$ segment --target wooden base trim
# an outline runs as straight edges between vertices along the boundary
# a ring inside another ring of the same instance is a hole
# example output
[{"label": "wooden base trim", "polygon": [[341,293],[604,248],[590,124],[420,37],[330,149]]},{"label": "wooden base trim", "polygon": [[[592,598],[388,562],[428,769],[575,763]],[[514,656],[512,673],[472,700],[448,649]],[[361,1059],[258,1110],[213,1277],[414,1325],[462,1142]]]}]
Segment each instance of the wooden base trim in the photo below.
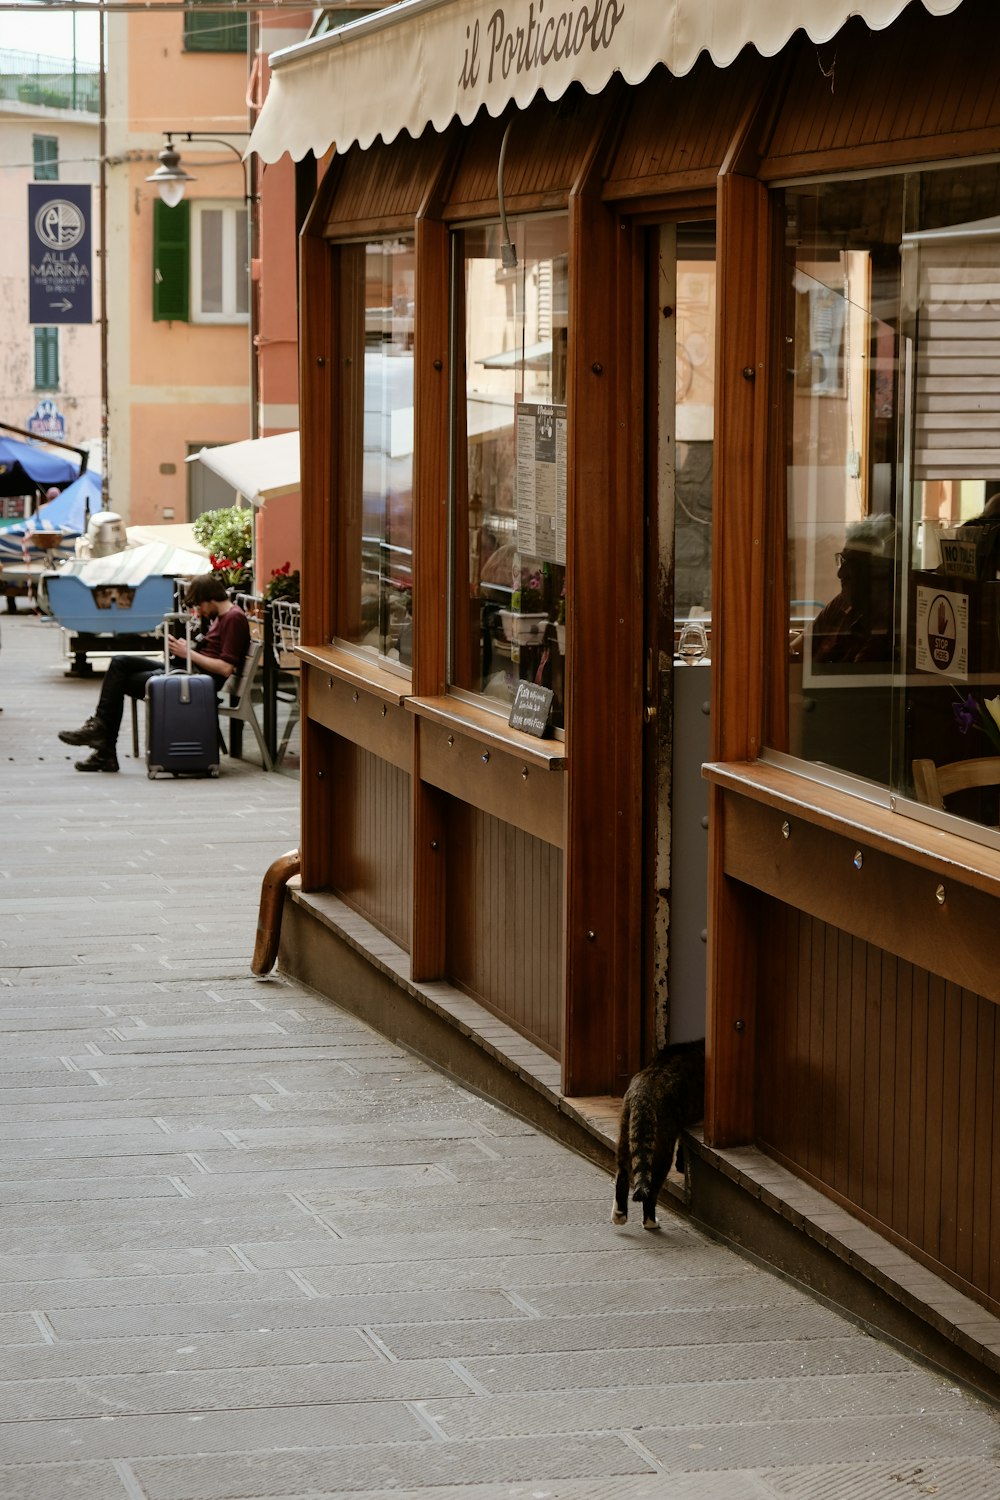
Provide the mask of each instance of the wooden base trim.
[{"label": "wooden base trim", "polygon": [[502,716],[450,696],[429,698],[411,697],[404,702],[407,711],[494,750],[498,750],[532,766],[548,770],[560,770],[566,758],[564,741],[539,739],[509,727]]},{"label": "wooden base trim", "polygon": [[702,773],[713,785],[835,834],[839,834],[899,860],[920,867],[940,877],[988,893],[993,899],[1000,897],[1000,852],[909,818],[889,808],[767,762],[706,763]]},{"label": "wooden base trim", "polygon": [[351,653],[331,645],[323,647],[298,647],[294,653],[308,666],[390,703],[401,704],[411,691],[410,675],[399,675],[362,656]]},{"label": "wooden base trim", "polygon": [[413,753],[413,721],[398,702],[386,700],[382,694],[351,686],[350,682],[310,667],[306,674],[309,685],[307,714],[310,720],[408,773],[412,773]]},{"label": "wooden base trim", "polygon": [[824,1181],[813,1174],[765,1140],[760,1140],[759,1147],[773,1160],[835,1204],[843,1208],[861,1223],[867,1226],[910,1258],[925,1267],[971,1300],[986,1308],[994,1317],[1000,1316],[1000,1303],[914,1243]]},{"label": "wooden base trim", "polygon": [[560,849],[565,845],[564,790],[563,778],[540,774],[539,767],[518,756],[493,749],[483,750],[475,739],[449,733],[445,727],[425,720],[419,724],[420,779],[467,804]]},{"label": "wooden base trim", "polygon": [[953,880],[942,881],[936,872],[868,845],[856,830],[836,834],[800,818],[789,819],[781,810],[731,792],[724,794],[723,829],[723,866],[725,875],[898,957],[1000,1004],[1000,933],[996,921],[996,897]]}]

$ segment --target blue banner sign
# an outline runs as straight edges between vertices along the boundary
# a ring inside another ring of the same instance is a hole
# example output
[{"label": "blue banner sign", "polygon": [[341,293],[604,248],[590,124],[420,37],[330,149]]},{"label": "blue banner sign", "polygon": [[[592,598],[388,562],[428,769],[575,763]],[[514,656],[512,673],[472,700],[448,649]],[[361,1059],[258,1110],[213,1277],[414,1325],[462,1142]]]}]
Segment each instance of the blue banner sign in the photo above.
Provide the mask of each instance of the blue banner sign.
[{"label": "blue banner sign", "polygon": [[92,279],[91,186],[49,182],[32,182],[28,184],[29,270],[29,322],[35,325],[92,323]]}]

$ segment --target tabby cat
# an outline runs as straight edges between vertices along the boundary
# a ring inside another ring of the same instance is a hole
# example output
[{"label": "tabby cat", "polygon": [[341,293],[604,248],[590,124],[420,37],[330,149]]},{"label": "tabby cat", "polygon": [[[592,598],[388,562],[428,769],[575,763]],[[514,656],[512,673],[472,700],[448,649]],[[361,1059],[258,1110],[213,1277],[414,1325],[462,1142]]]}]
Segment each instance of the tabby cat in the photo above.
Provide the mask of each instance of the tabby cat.
[{"label": "tabby cat", "polygon": [[643,1228],[657,1230],[656,1202],[676,1152],[678,1170],[683,1169],[679,1139],[682,1128],[702,1120],[704,1109],[705,1038],[663,1047],[649,1064],[632,1078],[624,1097],[617,1150],[616,1204],[611,1222],[622,1225],[627,1221],[629,1185],[634,1200],[643,1204]]}]

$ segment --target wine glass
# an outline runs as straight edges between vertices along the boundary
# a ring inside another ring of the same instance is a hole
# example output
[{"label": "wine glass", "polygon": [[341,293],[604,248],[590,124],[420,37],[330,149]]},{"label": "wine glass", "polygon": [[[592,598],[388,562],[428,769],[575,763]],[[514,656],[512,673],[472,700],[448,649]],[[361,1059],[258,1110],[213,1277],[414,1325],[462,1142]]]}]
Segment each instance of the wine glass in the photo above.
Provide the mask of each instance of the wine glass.
[{"label": "wine glass", "polygon": [[707,653],[707,638],[704,625],[699,621],[687,621],[681,630],[675,654],[683,661],[689,664],[693,664],[705,657]]}]

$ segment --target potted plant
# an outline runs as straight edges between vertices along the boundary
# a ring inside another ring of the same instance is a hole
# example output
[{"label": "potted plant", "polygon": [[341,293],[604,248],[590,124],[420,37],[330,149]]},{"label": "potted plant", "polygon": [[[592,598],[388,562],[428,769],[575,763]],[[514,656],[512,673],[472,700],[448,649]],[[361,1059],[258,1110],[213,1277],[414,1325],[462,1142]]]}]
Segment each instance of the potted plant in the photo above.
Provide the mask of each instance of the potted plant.
[{"label": "potted plant", "polygon": [[248,588],[252,583],[250,564],[252,549],[252,512],[249,508],[234,506],[206,512],[194,519],[193,529],[196,540],[208,550],[213,571],[221,575],[222,580],[231,592]]},{"label": "potted plant", "polygon": [[300,573],[298,569],[292,571],[288,561],[273,570],[264,591],[264,598],[269,602],[280,599],[296,602],[300,601]]},{"label": "potted plant", "polygon": [[516,644],[536,644],[544,638],[548,623],[548,616],[544,607],[545,579],[541,570],[537,568],[528,572],[522,572],[520,586],[513,591],[510,610],[501,610],[500,615],[503,631],[508,640]]}]

